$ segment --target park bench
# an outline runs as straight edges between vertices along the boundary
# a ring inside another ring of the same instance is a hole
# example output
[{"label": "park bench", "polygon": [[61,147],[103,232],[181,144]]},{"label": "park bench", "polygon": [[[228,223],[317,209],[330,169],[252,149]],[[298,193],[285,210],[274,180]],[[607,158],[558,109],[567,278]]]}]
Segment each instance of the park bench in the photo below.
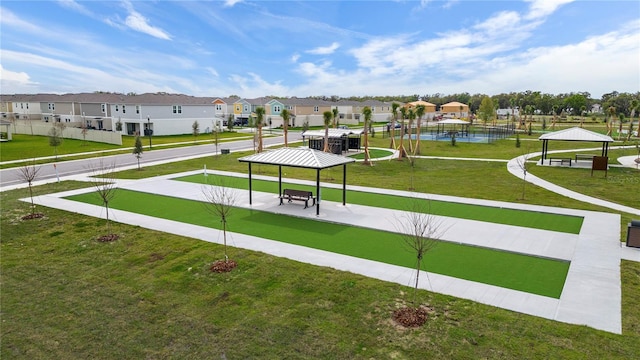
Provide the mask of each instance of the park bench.
[{"label": "park bench", "polygon": [[554,162],[559,162],[562,166],[567,161],[570,167],[572,163],[572,158],[560,158],[552,157],[554,158],[549,158],[549,165]]},{"label": "park bench", "polygon": [[280,205],[282,205],[285,198],[289,203],[293,201],[303,201],[305,204],[305,209],[308,208],[308,204],[309,200],[313,200],[312,206],[315,205],[316,200],[313,196],[313,194],[311,191],[307,191],[291,189],[284,189],[282,194],[280,197]]},{"label": "park bench", "polygon": [[577,154],[575,155],[575,159],[576,163],[578,160],[586,160],[593,161],[593,157],[596,155],[590,154]]}]

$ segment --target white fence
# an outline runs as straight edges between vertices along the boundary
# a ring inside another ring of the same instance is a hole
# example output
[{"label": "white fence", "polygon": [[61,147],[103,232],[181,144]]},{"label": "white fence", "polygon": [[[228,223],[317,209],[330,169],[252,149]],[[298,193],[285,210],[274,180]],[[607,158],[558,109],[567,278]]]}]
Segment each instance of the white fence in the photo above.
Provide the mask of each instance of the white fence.
[{"label": "white fence", "polygon": [[[122,145],[122,135],[118,132],[87,129],[85,135],[82,134],[83,129],[72,127],[65,127],[62,133],[62,137],[66,138],[90,141],[113,144],[118,145]],[[11,126],[11,131],[15,134],[20,134],[35,135],[48,136],[50,131],[53,126],[53,123],[30,122],[28,121],[15,121]]]}]

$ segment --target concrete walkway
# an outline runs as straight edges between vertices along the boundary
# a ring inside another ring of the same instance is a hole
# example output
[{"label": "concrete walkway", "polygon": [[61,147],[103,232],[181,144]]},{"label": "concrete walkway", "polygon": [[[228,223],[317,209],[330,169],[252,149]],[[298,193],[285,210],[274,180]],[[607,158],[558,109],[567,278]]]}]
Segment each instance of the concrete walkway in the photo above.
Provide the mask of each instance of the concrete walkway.
[{"label": "concrete walkway", "polygon": [[[621,333],[621,303],[620,260],[624,251],[631,260],[640,261],[640,251],[621,247],[619,241],[620,215],[586,211],[444,196],[350,186],[348,190],[409,196],[482,205],[583,216],[584,221],[580,234],[576,235],[447,217],[435,217],[446,230],[442,240],[571,261],[565,285],[560,300],[432,273],[421,274],[421,288],[519,312],[573,324],[582,324],[614,333]],[[409,286],[415,281],[415,272],[411,269],[245,235],[233,232],[228,243],[233,246],[258,251],[303,262],[332,268]],[[248,205],[248,190],[235,190],[238,197],[237,206],[263,211],[324,221],[397,232],[395,219],[403,214],[399,211],[381,208],[322,201],[320,216],[316,217],[314,209],[305,209],[299,204],[280,205],[276,194],[253,192],[253,205]],[[116,210],[109,213],[115,221],[212,242],[221,243],[221,233],[217,230]],[[171,178],[203,172],[199,171],[137,180],[118,181],[118,188],[197,200],[203,200],[201,185],[171,180]],[[90,188],[37,197],[35,201],[40,205],[104,218],[104,208],[65,200],[66,195],[94,191]],[[245,174],[208,171],[212,173],[246,178]],[[290,182],[314,185],[306,181],[286,179]],[[321,184],[324,188],[340,186],[331,184]],[[255,176],[266,180],[277,181],[273,178]]]}]

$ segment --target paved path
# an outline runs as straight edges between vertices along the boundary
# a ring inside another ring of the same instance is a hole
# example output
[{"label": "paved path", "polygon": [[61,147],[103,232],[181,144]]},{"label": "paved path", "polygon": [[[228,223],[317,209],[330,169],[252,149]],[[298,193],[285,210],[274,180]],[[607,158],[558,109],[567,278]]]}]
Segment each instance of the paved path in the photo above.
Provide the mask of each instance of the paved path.
[{"label": "paved path", "polygon": [[[640,251],[623,247],[619,243],[620,215],[595,212],[445,196],[349,186],[349,190],[389,193],[401,196],[416,196],[433,199],[581,216],[585,217],[583,227],[578,235],[446,217],[436,217],[447,230],[443,237],[444,240],[572,261],[560,300],[427,272],[422,277],[421,288],[515,311],[574,324],[582,324],[610,332],[621,333],[621,305],[620,258],[625,256],[640,262]],[[245,235],[233,232],[229,243],[234,246],[263,252],[321,266],[326,266],[408,286],[415,280],[415,272],[411,269]],[[238,195],[238,206],[275,213],[396,232],[395,221],[403,212],[381,208],[322,201],[320,217],[312,209],[305,209],[297,204],[280,205],[276,194],[253,192],[253,205],[248,205],[248,190],[235,190]],[[110,214],[115,221],[212,242],[221,242],[220,230],[180,223],[117,210],[113,210]],[[201,185],[170,180],[170,178],[203,172],[199,170],[187,173],[136,180],[117,181],[119,188],[198,200],[203,200]],[[62,196],[94,190],[89,188],[62,193],[36,197],[37,204],[98,217],[104,217],[104,208],[65,200]],[[243,174],[208,171],[231,176],[247,177]],[[287,179],[287,181],[313,185],[307,181]],[[274,178],[255,176],[267,180],[278,181]],[[332,184],[322,184],[323,187],[340,187]]]}]

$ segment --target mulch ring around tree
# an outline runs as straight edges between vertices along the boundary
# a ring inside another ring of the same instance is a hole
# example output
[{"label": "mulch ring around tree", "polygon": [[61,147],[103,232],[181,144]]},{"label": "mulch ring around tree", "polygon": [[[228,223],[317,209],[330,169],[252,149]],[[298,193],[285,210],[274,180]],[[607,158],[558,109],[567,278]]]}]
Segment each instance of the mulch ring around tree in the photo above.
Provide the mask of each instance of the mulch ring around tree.
[{"label": "mulch ring around tree", "polygon": [[428,315],[428,309],[421,307],[403,307],[398,309],[393,312],[393,320],[397,323],[405,327],[418,327],[423,325],[427,321]]},{"label": "mulch ring around tree", "polygon": [[42,213],[32,213],[21,217],[22,220],[27,220],[38,219],[44,217],[44,214]]},{"label": "mulch ring around tree", "polygon": [[228,272],[232,271],[236,266],[237,268],[237,262],[233,260],[219,260],[214,262],[210,268],[211,272],[221,273]]},{"label": "mulch ring around tree", "polygon": [[115,241],[119,239],[119,235],[117,234],[109,234],[107,235],[103,235],[97,238],[99,239],[96,239],[100,242],[111,242]]}]

